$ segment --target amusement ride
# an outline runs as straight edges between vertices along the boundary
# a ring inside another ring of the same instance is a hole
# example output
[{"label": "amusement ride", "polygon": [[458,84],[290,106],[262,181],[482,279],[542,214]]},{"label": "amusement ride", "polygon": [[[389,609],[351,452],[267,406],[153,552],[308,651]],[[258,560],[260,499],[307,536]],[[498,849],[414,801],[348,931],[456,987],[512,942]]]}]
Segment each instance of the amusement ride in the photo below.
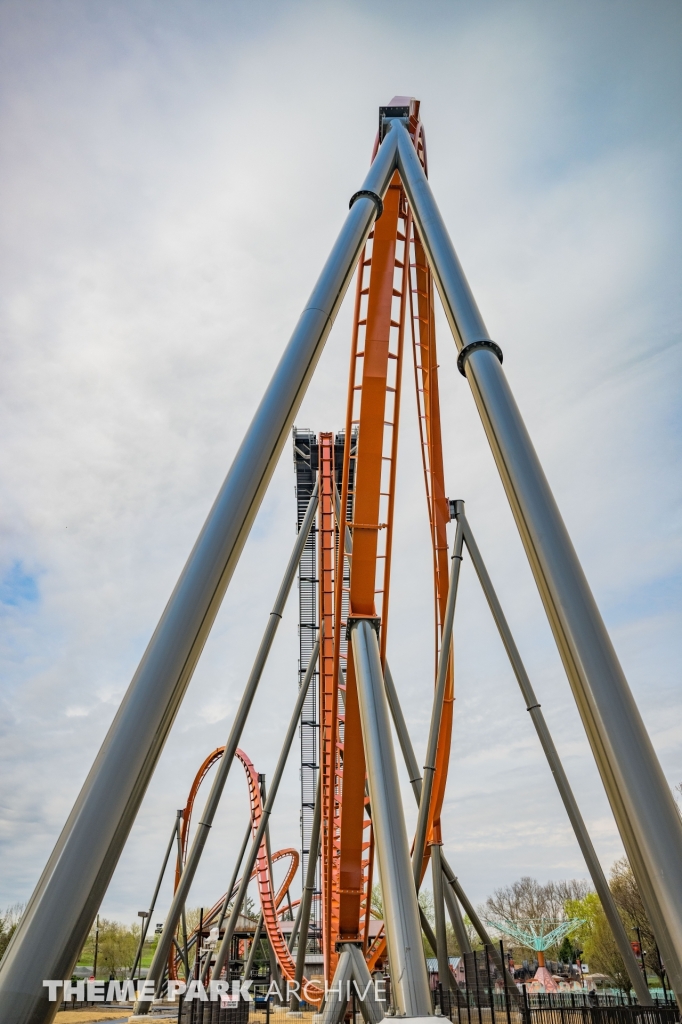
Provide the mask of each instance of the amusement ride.
[{"label": "amusement ride", "polygon": [[[356,980],[365,1021],[377,1024],[387,1012],[366,984],[382,969],[390,975],[392,1013],[419,1020],[434,1014],[421,935],[437,953],[439,977],[455,985],[447,955],[446,914],[463,954],[471,952],[464,914],[487,947],[496,948],[442,849],[441,819],[448,776],[454,705],[453,627],[461,559],[471,559],[640,1005],[652,1001],[461,500],[449,498],[444,473],[435,320],[436,291],[458,351],[457,366],[469,383],[673,990],[682,1001],[682,821],[504,373],[502,349],[488,334],[429,186],[426,139],[418,99],[398,96],[381,109],[368,176],[351,199],[344,225],[290,339],[0,967],[1,1024],[47,1024],[58,1007],[48,1000],[42,979],[70,977],[99,908],[279,458],[293,436],[298,509],[297,537],[226,743],[207,755],[176,818],[146,923],[147,927],[166,866],[175,854],[174,895],[148,973],[160,999],[168,982],[191,974],[203,983],[233,974],[235,941],[242,941],[247,977],[259,937],[267,938],[274,972],[329,1024],[339,1024],[347,1009],[347,981]],[[432,553],[434,640],[434,675],[422,685],[432,704],[425,764],[417,761],[390,669],[388,634],[401,394],[409,379],[414,385]],[[277,766],[267,786],[239,743],[289,594],[298,579],[301,651],[299,684]],[[232,766],[246,777],[251,817],[229,885],[188,935],[184,909]],[[293,426],[342,300],[355,274],[355,288],[345,428],[316,434]],[[270,850],[269,819],[296,734],[301,741],[302,849]],[[415,834],[408,837],[398,777],[397,757],[404,759],[418,812]],[[249,944],[241,939],[248,886],[256,881],[259,905]],[[417,897],[428,871],[434,898],[435,928],[426,919]],[[154,999],[147,993],[136,1004],[135,1015],[148,1015]],[[199,816],[194,804],[210,771],[210,787]],[[381,921],[372,912],[372,888],[381,888]],[[312,944],[319,952],[319,965],[312,974],[305,962]],[[276,888],[272,863],[286,862],[285,880]],[[300,901],[289,894],[300,867]]]}]

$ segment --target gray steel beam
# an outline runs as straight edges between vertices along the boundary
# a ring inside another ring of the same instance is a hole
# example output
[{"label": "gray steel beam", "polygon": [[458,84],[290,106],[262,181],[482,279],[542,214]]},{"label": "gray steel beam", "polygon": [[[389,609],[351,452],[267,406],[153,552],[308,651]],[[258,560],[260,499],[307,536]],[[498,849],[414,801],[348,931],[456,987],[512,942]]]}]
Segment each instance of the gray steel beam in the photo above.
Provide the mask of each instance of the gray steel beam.
[{"label": "gray steel beam", "polygon": [[[309,851],[306,874],[300,905],[300,916],[299,941],[296,958],[295,979],[298,986],[295,992],[300,993],[304,973],[312,899],[315,887],[316,873],[320,850],[321,816],[321,771],[318,775],[318,780],[309,846]],[[300,1007],[300,999],[292,992],[290,1002],[290,1012],[296,1012]]]},{"label": "gray steel beam", "polygon": [[547,725],[545,719],[482,557],[464,510],[464,503],[459,501],[455,504],[457,521],[462,525],[465,542],[525,702],[576,837],[615,940],[640,1004],[645,1005],[653,1002],[647,985],[636,959],[613,897]]},{"label": "gray steel beam", "polygon": [[[179,921],[181,925],[182,937],[183,944],[182,948],[183,952],[183,959],[185,966],[185,978],[189,979],[189,964],[185,904],[183,903],[179,910]],[[177,859],[180,875],[179,881],[181,881],[185,866],[183,858],[183,851],[180,832],[179,828],[176,833]],[[159,984],[159,989],[161,989],[163,983],[163,979]],[[164,972],[166,968],[166,962],[164,962]]]},{"label": "gray steel beam", "polygon": [[[226,959],[229,955],[229,950],[239,914],[247,893],[250,877],[255,865],[258,851],[266,831],[294,736],[297,729],[302,707],[314,672],[319,653],[319,639],[313,649],[307,670],[299,690],[292,715],[273,776],[267,800],[246,861],[239,890],[233,904],[233,909],[224,935],[216,954],[216,958],[213,968],[213,977],[219,978]],[[141,1003],[137,1006],[149,1008],[150,1003]]]},{"label": "gray steel beam", "polygon": [[[295,918],[293,918],[294,925],[290,934],[287,944],[290,951],[294,950],[299,933],[303,904],[303,896],[302,896],[298,906]],[[289,890],[287,890],[287,898],[291,908],[291,899]]]},{"label": "gray steel beam", "polygon": [[433,783],[436,766],[436,758],[448,668],[451,663],[452,639],[459,576],[462,559],[462,549],[463,539],[462,530],[458,527],[455,540],[440,650],[430,726],[419,805],[418,819],[415,834],[412,864],[416,890],[420,888],[424,851],[426,841]]},{"label": "gray steel beam", "polygon": [[[42,980],[69,978],[103,898],[247,538],[378,211],[378,203],[365,194],[354,203],[280,361],[101,748],[19,924],[0,967],[0,1019],[6,1024],[46,1024],[54,1018],[58,1004],[49,1002]],[[395,169],[397,136],[389,132],[369,170],[361,189],[383,198]]]},{"label": "gray steel beam", "polygon": [[490,947],[490,952],[499,969],[504,972],[507,978],[507,983],[514,998],[518,997],[518,990],[515,982],[502,958],[498,947],[492,940],[474,907],[466,895],[446,858],[441,851],[441,862],[445,877],[465,911],[484,946]]},{"label": "gray steel beam", "polygon": [[409,848],[394,753],[377,636],[371,624],[365,620],[350,620],[350,635],[356,675],[356,681],[371,807],[376,853],[384,906],[384,923],[396,1005],[400,1014],[410,1017],[431,1015],[431,1000],[422,944],[416,893],[410,868]]},{"label": "gray steel beam", "polygon": [[[341,945],[339,959],[332,984],[329,989],[326,998],[320,1024],[339,1024],[344,1016],[348,1002],[352,997],[352,984],[366,1024],[379,1024],[384,1018],[384,1010],[375,998],[374,985],[361,949],[354,942],[345,942]],[[303,1015],[289,1012],[288,1016],[301,1016]]]},{"label": "gray steel beam", "polygon": [[[384,681],[386,694],[389,707],[396,729],[416,801],[419,808],[422,789],[422,778],[410,739],[390,671],[388,662],[385,662]],[[436,950],[436,938],[422,909],[418,904],[419,916],[422,929],[433,949]],[[352,537],[349,529],[346,525],[344,546],[347,554],[352,555]],[[340,497],[335,483],[334,490],[337,525],[340,521]],[[453,975],[449,974],[452,987],[457,988]],[[465,936],[463,923],[461,923],[461,929]],[[451,912],[451,917],[455,930],[454,919]],[[448,895],[452,895],[448,886]],[[457,903],[452,896],[453,903]]]},{"label": "gray steel beam", "polygon": [[387,700],[407,770],[418,808],[420,803],[422,788],[422,777],[414,751],[388,662],[386,659],[384,674],[384,678]]},{"label": "gray steel beam", "polygon": [[160,986],[163,968],[168,959],[174,934],[201,859],[234,759],[236,751],[274,641],[298,567],[305,544],[313,524],[318,504],[318,487],[316,483],[304,521],[298,534],[270,615],[251,671],[225,746],[225,752],[218,765],[203,811],[196,828],[195,833],[179,883],[171,904],[149,971],[148,976]]},{"label": "gray steel beam", "polygon": [[[422,780],[418,765],[388,662],[386,660],[384,676],[387,698],[392,717],[413,791],[418,807],[420,803]],[[445,889],[445,897],[450,918],[461,953],[471,952],[471,948],[459,907],[449,885]]]},{"label": "gray steel beam", "polygon": [[[416,801],[418,806],[420,801],[422,781],[411,741],[388,662],[386,660],[384,676],[387,698],[392,717],[397,734]],[[450,918],[461,953],[471,952],[471,947],[458,904],[449,885],[445,889],[444,894]]]},{"label": "gray steel beam", "polygon": [[[466,929],[459,904],[449,883],[446,877],[446,884],[444,887],[444,897],[455,936],[461,954],[471,953],[472,949]],[[442,848],[441,850],[441,868],[442,866]]]},{"label": "gray steel beam", "polygon": [[170,839],[165,854],[147,915],[143,922],[143,926],[141,929],[140,940],[134,963],[131,972],[130,977],[135,980],[135,974],[141,957],[144,944],[155,906],[171,852],[177,836],[179,832],[179,825],[183,812],[180,808],[176,813],[176,818]]},{"label": "gray steel beam", "polygon": [[[281,982],[281,976],[276,955],[268,935],[267,940],[268,955],[270,967],[270,980],[271,978],[270,988],[274,982],[278,995],[273,994],[273,997],[280,1006],[282,1001]],[[229,973],[229,964],[228,966],[228,975]]]},{"label": "gray steel beam", "polygon": [[494,946],[491,938],[473,906],[466,895],[453,871],[444,855],[441,855],[441,861],[446,878],[452,887],[457,898],[462,904],[465,912],[469,918],[481,941],[485,945]]},{"label": "gray steel beam", "polygon": [[[411,777],[414,795],[419,804],[421,789],[421,780],[416,759],[393,680],[387,665],[384,678],[388,702],[396,729],[408,772]],[[448,885],[453,887],[456,896],[462,904],[483,944],[493,946],[491,939],[449,865],[441,849],[441,862]],[[451,900],[446,887],[445,896],[460,947],[461,952],[471,952],[471,947],[455,901]],[[516,992],[516,986],[501,959],[499,952],[493,947],[492,954],[501,970],[505,970],[512,991]],[[461,932],[454,922],[458,917],[461,924]]]},{"label": "gray steel beam", "polygon": [[[419,914],[422,930],[432,950],[437,951],[437,939],[432,927],[420,904],[419,906]],[[448,971],[448,980],[452,991],[457,992],[458,986],[452,973]],[[445,890],[450,889],[446,881]]]},{"label": "gray steel beam", "polygon": [[[235,863],[229,885],[226,892],[221,909],[216,922],[219,934],[228,911],[229,905],[232,899],[242,863],[247,846],[251,838],[252,830],[251,820],[249,815],[249,820],[242,844]],[[201,981],[205,981],[210,968],[211,957],[209,956],[206,960],[202,969]],[[151,980],[153,976],[149,970],[148,974]]]},{"label": "gray steel beam", "polygon": [[[682,1007],[682,823],[666,780],[551,491],[480,314],[407,131],[395,120],[387,138],[397,135],[399,171],[444,309],[460,353],[460,364],[468,380],[504,486],[628,857],[635,875],[673,987]],[[484,342],[483,347],[467,348],[475,342]]]},{"label": "gray steel beam", "polygon": [[375,998],[374,985],[361,948],[350,943],[349,948],[353,965],[353,972],[355,988],[362,1014],[366,1024],[379,1024],[384,1018],[383,1008]]},{"label": "gray steel beam", "polygon": [[[262,932],[264,923],[264,916],[262,910],[261,912],[256,927],[253,940],[249,952],[244,972],[244,981],[250,978]],[[210,965],[210,956],[209,963]]]},{"label": "gray steel beam", "polygon": [[348,991],[349,983],[353,977],[354,966],[349,945],[344,943],[339,956],[333,980],[325,999],[320,1024],[339,1024],[344,1016],[348,1000]]},{"label": "gray steel beam", "polygon": [[438,965],[439,980],[444,989],[448,981],[450,973],[447,945],[447,936],[445,914],[443,875],[441,860],[441,848],[440,844],[435,843],[430,846],[432,873],[434,906],[436,930],[436,953]]}]

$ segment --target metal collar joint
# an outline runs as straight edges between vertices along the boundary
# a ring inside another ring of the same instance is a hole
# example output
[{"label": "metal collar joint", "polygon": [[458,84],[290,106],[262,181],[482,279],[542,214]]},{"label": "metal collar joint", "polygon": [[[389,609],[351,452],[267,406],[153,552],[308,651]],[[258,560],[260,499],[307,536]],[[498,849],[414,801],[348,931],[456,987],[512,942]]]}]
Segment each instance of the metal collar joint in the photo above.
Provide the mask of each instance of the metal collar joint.
[{"label": "metal collar joint", "polygon": [[349,202],[349,210],[353,206],[356,201],[361,198],[370,198],[375,204],[377,209],[376,220],[377,220],[382,216],[383,210],[383,202],[379,195],[370,190],[364,189],[354,193]]},{"label": "metal collar joint", "polygon": [[483,348],[491,349],[495,353],[501,365],[503,362],[503,354],[501,348],[495,343],[489,340],[479,340],[470,343],[462,348],[458,356],[457,365],[460,373],[466,377],[465,368],[465,364],[466,360],[475,350]]},{"label": "metal collar joint", "polygon": [[367,622],[374,630],[379,640],[380,634],[381,619],[377,617],[353,616],[355,617],[348,617],[346,629],[346,640],[350,641],[352,628],[360,622]]}]

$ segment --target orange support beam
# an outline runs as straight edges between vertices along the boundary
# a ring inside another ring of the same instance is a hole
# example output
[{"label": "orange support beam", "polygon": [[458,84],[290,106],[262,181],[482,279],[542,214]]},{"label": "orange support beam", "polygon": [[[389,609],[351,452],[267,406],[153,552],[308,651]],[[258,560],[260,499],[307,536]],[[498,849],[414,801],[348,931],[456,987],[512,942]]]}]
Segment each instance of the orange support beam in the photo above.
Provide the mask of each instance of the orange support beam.
[{"label": "orange support beam", "polygon": [[322,893],[322,924],[326,974],[330,968],[331,935],[337,913],[338,899],[334,895],[338,887],[335,876],[335,867],[337,863],[335,822],[338,816],[338,801],[336,780],[338,759],[338,677],[334,671],[334,588],[337,536],[336,519],[334,507],[334,441],[332,433],[321,433],[319,437],[318,449],[319,469],[319,506],[318,517],[320,629],[320,762],[321,781]]},{"label": "orange support beam", "polygon": [[[402,351],[407,294],[407,211],[403,192],[396,174],[384,201],[384,209],[371,237],[371,254],[365,253],[358,275],[347,419],[340,529],[342,537],[348,524],[353,539],[347,616],[381,619],[381,639],[384,650],[387,624],[388,586],[399,409]],[[364,836],[371,822],[365,816],[365,763],[353,662],[342,657],[340,632],[336,631],[335,666],[345,667],[344,708],[339,845],[338,929],[329,936],[331,946],[340,939],[366,940],[372,869],[371,836]],[[343,614],[343,584],[338,572],[336,584],[336,621],[343,630],[348,619]],[[354,459],[354,487],[349,493],[349,468]],[[347,519],[350,492],[352,517]]]},{"label": "orange support beam", "polygon": [[[448,502],[445,492],[438,381],[433,282],[421,241],[415,231],[413,242],[413,256],[410,298],[414,363],[422,457],[433,552],[435,625],[435,662],[437,666],[449,582],[449,565],[446,529],[450,519]],[[454,705],[454,664],[450,657],[445,690],[430,811],[430,841],[441,842],[440,819],[448,773]]]}]

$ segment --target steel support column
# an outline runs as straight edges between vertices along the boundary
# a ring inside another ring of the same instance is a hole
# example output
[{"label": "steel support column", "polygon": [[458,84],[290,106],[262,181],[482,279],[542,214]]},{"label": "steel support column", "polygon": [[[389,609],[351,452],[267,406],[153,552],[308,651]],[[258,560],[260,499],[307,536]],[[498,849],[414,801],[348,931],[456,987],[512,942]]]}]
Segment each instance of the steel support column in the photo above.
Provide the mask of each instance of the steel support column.
[{"label": "steel support column", "polygon": [[315,888],[316,875],[320,849],[321,815],[321,773],[318,773],[318,781],[310,839],[309,853],[305,880],[301,898],[300,911],[299,941],[296,958],[295,981],[297,985],[295,992],[299,994],[299,998],[292,992],[290,1002],[290,1011],[295,1012],[300,1009],[300,991],[305,968],[305,964],[312,899]]},{"label": "steel support column", "polygon": [[243,870],[241,885],[233,904],[233,908],[224,937],[217,951],[213,971],[213,977],[218,979],[227,958],[239,915],[247,892],[251,874],[254,868],[260,847],[266,835],[269,820],[300,717],[301,710],[312,678],[315,671],[319,652],[319,639],[313,650],[305,677],[300,687],[291,718],[272,780],[267,800]]},{"label": "steel support column", "polygon": [[167,960],[179,918],[185,904],[205,847],[249,712],[259,684],[297,572],[300,559],[314,520],[318,503],[318,490],[317,485],[313,491],[305,518],[297,537],[250,674],[226,744],[224,753],[219,763],[180,879],[177,886],[148,974],[149,978],[157,981],[157,997],[160,993],[163,963]]},{"label": "steel support column", "polygon": [[[462,915],[459,903],[446,877],[444,889],[444,897],[455,936],[461,954],[471,953],[472,949]],[[442,848],[441,850],[441,868],[442,866]]]},{"label": "steel support column", "polygon": [[[539,590],[615,818],[680,1006],[682,993],[682,824],[668,785],[553,496],[478,309],[407,131],[396,119],[389,134],[397,135],[399,170],[452,332],[461,351],[460,365],[469,382]],[[477,341],[485,343],[481,347],[467,348]]]},{"label": "steel support column", "polygon": [[353,972],[355,988],[362,1014],[366,1024],[377,1024],[384,1019],[383,1009],[375,998],[374,985],[361,949],[356,944],[348,944],[353,964]]},{"label": "steel support column", "polygon": [[[387,665],[385,681],[388,702],[407,768],[415,797],[419,804],[422,782],[414,752],[393,680]],[[460,885],[441,850],[441,862],[448,886],[452,886],[457,899],[461,902],[475,929],[484,945],[493,945],[490,937]],[[461,950],[469,953],[471,949],[462,921],[462,932],[458,931],[455,921],[457,916],[461,920],[456,903],[451,900],[446,887],[445,896]],[[516,992],[516,986],[500,958],[498,968],[506,971],[512,991]],[[499,955],[493,950],[492,954],[497,964]]]},{"label": "steel support column", "polygon": [[[225,919],[235,888],[246,849],[252,834],[252,827],[250,819],[235,863],[229,885],[216,923],[218,928],[218,935]],[[201,981],[204,982],[210,969],[210,957],[208,957],[202,969]],[[148,974],[151,978],[151,973],[149,970]]]},{"label": "steel support column", "polygon": [[463,528],[464,540],[496,624],[528,710],[593,882],[640,1005],[652,1004],[652,998],[636,959],[612,894],[571,788],[533,688],[464,511],[464,503],[457,501],[456,506],[456,518]]},{"label": "steel support column", "polygon": [[430,847],[432,870],[433,892],[436,932],[435,936],[437,944],[436,953],[438,965],[439,982],[445,992],[450,972],[447,945],[447,937],[445,915],[443,875],[441,860],[441,844],[434,843]]},{"label": "steel support column", "polygon": [[440,731],[442,710],[449,665],[451,661],[452,640],[458,583],[462,558],[463,534],[458,525],[453,553],[443,630],[426,756],[419,805],[419,809],[412,860],[413,872],[417,892],[421,883],[424,853],[430,819],[431,798],[436,764],[436,756]]},{"label": "steel support column", "polygon": [[[261,912],[256,927],[244,971],[243,977],[245,981],[249,980],[253,967],[260,942],[263,929],[264,917],[262,910]],[[207,959],[207,965],[210,969],[210,956]],[[202,980],[205,980],[205,975],[202,975]]]},{"label": "steel support column", "polygon": [[176,817],[174,825],[159,874],[148,912],[141,929],[140,939],[134,963],[131,972],[130,977],[135,980],[135,974],[142,955],[143,948],[149,926],[172,849],[176,842],[176,838],[179,834],[180,822],[183,812],[180,808],[176,813]]},{"label": "steel support column", "polygon": [[344,1016],[348,1000],[349,984],[353,976],[353,962],[348,944],[344,944],[339,955],[332,983],[329,987],[326,998],[320,1024],[339,1024]]},{"label": "steel support column", "polygon": [[376,632],[368,621],[360,619],[352,623],[350,632],[357,684],[357,691],[377,857],[384,907],[385,928],[395,1001],[400,1014],[410,1017],[431,1015],[431,1001],[422,943],[416,894],[410,865],[409,848],[390,728],[390,722]]}]

